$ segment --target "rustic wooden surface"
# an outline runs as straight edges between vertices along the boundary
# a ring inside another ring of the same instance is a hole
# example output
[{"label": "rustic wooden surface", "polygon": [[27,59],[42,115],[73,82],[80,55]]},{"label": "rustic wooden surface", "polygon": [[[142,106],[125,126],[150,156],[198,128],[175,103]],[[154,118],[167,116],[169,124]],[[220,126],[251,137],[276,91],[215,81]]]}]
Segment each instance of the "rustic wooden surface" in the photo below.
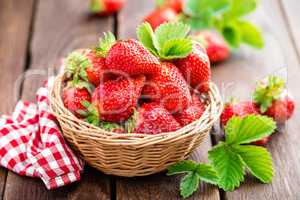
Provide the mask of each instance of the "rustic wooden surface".
[{"label": "rustic wooden surface", "polygon": [[[0,5],[0,20],[1,24],[0,39],[0,85],[2,86],[0,94],[0,113],[7,113],[12,111],[15,100],[18,95],[24,100],[34,100],[34,94],[43,79],[57,71],[60,59],[73,49],[87,47],[95,42],[102,32],[110,30],[115,33],[121,38],[135,37],[135,30],[145,14],[153,9],[153,1],[145,0],[128,0],[126,7],[119,13],[111,17],[97,18],[89,16],[87,12],[88,1],[74,0],[53,1],[49,0],[1,0]],[[264,77],[271,73],[284,75],[288,77],[288,86],[296,101],[300,104],[299,82],[300,72],[300,14],[299,10],[300,4],[297,0],[262,0],[262,5],[251,18],[262,27],[266,43],[265,48],[258,52],[244,46],[224,63],[213,67],[213,79],[219,87],[225,99],[233,95],[243,99],[249,98],[256,80]],[[118,199],[122,200],[131,199],[180,199],[178,189],[180,177],[167,177],[162,173],[146,177],[132,178],[124,178],[105,175],[87,166],[80,182],[52,191],[47,191],[42,182],[38,179],[22,177],[0,168],[0,199]],[[273,182],[267,185],[261,184],[254,178],[248,177],[239,189],[226,193],[208,184],[201,184],[199,191],[193,195],[190,199],[291,199],[300,199],[300,135],[298,131],[300,127],[300,115],[298,108],[293,118],[272,138],[272,142],[267,146],[272,154],[275,171],[275,176]],[[197,161],[207,161],[207,150],[211,148],[212,141],[210,137],[190,157]],[[26,75],[21,78],[24,71],[27,71]],[[22,87],[15,89],[19,83]],[[219,138],[212,136],[213,140]],[[219,134],[215,130],[214,135]]]}]

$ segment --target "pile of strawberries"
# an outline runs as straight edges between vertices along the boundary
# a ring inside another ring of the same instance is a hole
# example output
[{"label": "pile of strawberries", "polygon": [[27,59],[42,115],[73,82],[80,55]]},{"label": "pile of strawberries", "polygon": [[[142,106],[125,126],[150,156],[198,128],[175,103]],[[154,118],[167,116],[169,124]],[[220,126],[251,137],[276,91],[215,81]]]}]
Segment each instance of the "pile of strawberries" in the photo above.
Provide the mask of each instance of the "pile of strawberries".
[{"label": "pile of strawberries", "polygon": [[205,49],[197,42],[187,37],[189,31],[188,26],[180,23],[165,23],[154,33],[149,24],[144,23],[137,30],[139,41],[132,39],[116,41],[115,37],[110,33],[105,34],[103,38],[100,37],[98,46],[88,49],[80,49],[70,53],[64,61],[65,73],[64,71],[65,85],[62,96],[65,107],[79,118],[109,131],[124,133],[136,133],[155,134],[166,132],[175,131],[188,124],[200,118],[205,109],[205,97],[209,89],[209,84],[211,76],[210,63]]},{"label": "pile of strawberries", "polygon": [[[226,104],[221,116],[220,121],[223,128],[230,118],[234,116],[244,117],[244,116],[252,114],[260,115],[265,115],[270,117],[274,119],[278,124],[282,124],[292,116],[294,112],[295,108],[295,102],[291,96],[285,88],[285,81],[281,78],[277,76],[268,76],[267,78],[258,82],[255,90],[253,94],[253,100],[249,101],[243,101],[239,102],[233,101]],[[270,139],[270,137],[266,137],[261,140],[254,142],[254,144],[259,145],[265,145]]]}]

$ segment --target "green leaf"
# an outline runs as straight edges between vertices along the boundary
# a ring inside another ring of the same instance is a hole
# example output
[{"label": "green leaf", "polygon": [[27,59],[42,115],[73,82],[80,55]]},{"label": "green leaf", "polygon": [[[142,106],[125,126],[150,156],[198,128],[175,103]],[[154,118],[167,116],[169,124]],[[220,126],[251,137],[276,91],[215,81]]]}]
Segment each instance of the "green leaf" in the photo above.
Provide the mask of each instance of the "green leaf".
[{"label": "green leaf", "polygon": [[184,12],[188,15],[194,17],[203,17],[204,15],[208,15],[213,16],[220,13],[220,12],[224,12],[225,10],[229,9],[230,5],[230,0],[187,0],[187,1],[184,8]]},{"label": "green leaf", "polygon": [[243,16],[255,10],[257,6],[257,0],[232,0],[231,3],[230,10],[226,14],[231,18],[235,18]]},{"label": "green leaf", "polygon": [[179,58],[183,58],[189,55],[189,54],[192,50],[192,43],[191,39],[185,38],[181,39],[171,39],[165,42],[159,52],[161,58],[166,60],[171,59]]},{"label": "green leaf", "polygon": [[242,38],[242,36],[239,28],[236,23],[232,22],[227,24],[226,24],[221,28],[221,32],[224,38],[229,44],[232,48],[238,48],[240,45]]},{"label": "green leaf", "polygon": [[186,198],[193,194],[198,188],[199,186],[200,177],[197,172],[190,172],[181,180],[180,187],[180,193],[183,198]]},{"label": "green leaf", "polygon": [[251,47],[259,48],[263,48],[264,44],[263,38],[260,30],[253,24],[249,22],[245,21],[239,21],[238,24],[239,27],[241,32],[242,37],[242,41],[247,44],[253,46]]},{"label": "green leaf", "polygon": [[125,126],[125,130],[127,130],[127,133],[132,133],[136,127],[136,124],[138,116],[138,113],[135,108],[132,115],[125,123],[124,126]]},{"label": "green leaf", "polygon": [[89,8],[92,13],[98,13],[102,11],[103,11],[104,7],[103,3],[101,2],[103,1],[95,0],[91,0],[90,3]]},{"label": "green leaf", "polygon": [[213,167],[216,171],[219,177],[218,185],[223,189],[226,191],[230,191],[239,186],[240,184],[244,179],[244,163],[241,157],[228,145],[223,142],[220,142],[217,146],[213,147],[213,149],[208,152],[209,156],[209,160],[211,161]]},{"label": "green leaf", "polygon": [[151,53],[157,56],[158,56],[157,50],[156,49],[154,45],[156,39],[153,31],[152,28],[148,22],[144,22],[146,23],[141,24],[137,29],[136,33],[139,40]]},{"label": "green leaf", "polygon": [[241,119],[240,117],[233,117],[228,121],[225,130],[226,139],[227,137],[229,138],[225,140],[227,144],[245,144],[253,142],[263,138],[272,134],[276,127],[276,125],[273,119],[265,116],[259,115],[249,115]]},{"label": "green leaf", "polygon": [[184,161],[180,161],[168,167],[168,172],[167,174],[168,176],[177,174],[191,172],[197,169],[197,163],[193,162],[195,161],[189,160],[182,160]]},{"label": "green leaf", "polygon": [[249,145],[238,145],[240,146],[234,148],[237,152],[242,158],[247,167],[251,173],[261,181],[264,183],[270,183],[272,179],[273,175],[273,171],[272,160],[271,156],[267,150],[265,148],[257,146]]},{"label": "green leaf", "polygon": [[165,5],[165,1],[167,0],[155,0],[155,5],[160,8],[164,6]]},{"label": "green leaf", "polygon": [[254,101],[258,104],[260,105],[260,110],[263,114],[272,104],[273,100],[274,100],[278,99],[283,91],[285,85],[285,81],[281,78],[277,76],[268,76],[267,80],[265,80],[257,82],[255,91],[253,95]]},{"label": "green leaf", "polygon": [[99,38],[98,42],[98,46],[95,48],[97,56],[98,57],[106,57],[107,52],[108,52],[111,47],[116,41],[116,39],[112,32],[106,32],[108,33],[104,33],[104,36],[100,38]]},{"label": "green leaf", "polygon": [[155,31],[155,35],[157,42],[157,46],[154,42],[154,44],[157,50],[161,50],[159,49],[164,46],[166,42],[172,39],[181,39],[186,38],[186,37],[190,30],[190,27],[187,25],[183,23],[179,22],[168,22],[170,23],[165,23],[159,26]]},{"label": "green leaf", "polygon": [[207,164],[198,164],[197,168],[196,170],[202,181],[206,181],[205,182],[213,184],[217,184],[219,179],[219,178],[216,172],[213,167]]}]

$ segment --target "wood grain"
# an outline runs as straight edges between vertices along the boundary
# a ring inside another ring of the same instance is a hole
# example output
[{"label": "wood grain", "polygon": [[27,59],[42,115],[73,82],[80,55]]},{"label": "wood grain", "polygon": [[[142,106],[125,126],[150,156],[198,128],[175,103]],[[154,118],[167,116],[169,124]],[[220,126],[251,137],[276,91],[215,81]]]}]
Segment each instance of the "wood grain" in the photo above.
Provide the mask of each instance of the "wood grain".
[{"label": "wood grain", "polygon": [[[113,24],[112,18],[94,18],[88,15],[87,11],[88,5],[88,1],[74,0],[54,1],[50,0],[43,0],[38,3],[35,17],[34,26],[30,51],[31,59],[31,64],[24,83],[22,95],[22,100],[34,100],[34,95],[37,89],[41,84],[48,76],[53,74],[55,67],[59,62],[60,58],[66,55],[72,50],[77,48],[88,47],[96,42],[99,35],[104,31],[112,30]],[[110,199],[110,178],[90,168],[86,168],[81,181],[66,187],[51,191],[47,191],[41,180],[23,177],[10,173],[7,175],[7,185],[4,196],[5,199],[97,199]]]},{"label": "wood grain", "polygon": [[[131,200],[135,200],[142,199],[140,200],[153,199],[161,199],[165,200],[170,199],[181,199],[179,193],[179,185],[181,177],[177,176],[167,177],[163,171],[162,173],[145,177],[133,178],[116,178],[116,199],[125,200],[129,199]],[[145,15],[149,14],[150,11],[154,9],[154,1],[131,0],[125,7],[119,15],[119,27],[118,27],[120,39],[131,38],[136,38],[136,34],[135,32],[137,27],[142,21]],[[207,184],[201,184],[200,189],[189,199],[219,199],[219,193],[217,188]],[[191,155],[191,159],[199,162],[203,162],[207,161],[207,152],[211,145],[209,136],[204,143]]]},{"label": "wood grain", "polygon": [[[221,89],[225,99],[233,95],[243,100],[251,98],[251,93],[256,81],[270,74],[274,74],[281,75],[288,79],[288,86],[299,105],[300,100],[299,95],[299,89],[296,76],[299,80],[299,62],[293,48],[292,41],[287,31],[287,25],[281,12],[280,6],[277,1],[265,0],[262,6],[252,18],[257,23],[262,27],[266,43],[265,48],[261,51],[257,51],[246,48],[242,48],[227,62],[214,68],[213,75],[215,81]],[[299,126],[299,111],[297,110],[295,114],[286,127],[281,127],[280,131],[273,136],[271,142],[267,147],[272,154],[275,171],[274,179],[271,184],[262,184],[253,177],[247,177],[245,182],[236,190],[232,192],[228,192],[224,194],[224,199],[250,199],[300,199],[299,185],[300,179],[299,145],[300,135],[298,134]]]},{"label": "wood grain", "polygon": [[[21,75],[25,67],[26,63],[26,53],[30,29],[32,11],[33,7],[33,0],[2,0],[0,3],[0,22],[1,26],[0,37],[0,83],[1,87],[0,100],[0,113],[8,114],[12,112],[17,99],[19,95],[19,91],[16,84],[18,79]],[[4,168],[0,168],[0,198],[2,199],[4,190],[4,186],[7,172]]]}]

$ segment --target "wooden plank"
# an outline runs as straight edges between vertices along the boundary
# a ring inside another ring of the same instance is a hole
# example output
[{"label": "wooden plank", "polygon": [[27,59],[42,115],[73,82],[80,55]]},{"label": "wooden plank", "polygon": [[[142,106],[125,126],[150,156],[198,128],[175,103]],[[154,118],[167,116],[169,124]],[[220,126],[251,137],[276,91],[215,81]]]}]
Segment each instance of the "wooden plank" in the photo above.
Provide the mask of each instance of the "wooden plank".
[{"label": "wooden plank", "polygon": [[300,59],[300,20],[299,22],[300,16],[300,12],[299,14],[300,6],[299,1],[295,0],[280,0],[281,7],[283,12],[283,15],[288,26],[288,29],[291,35],[293,44],[297,50],[298,55],[298,59]]},{"label": "wooden plank", "polygon": [[[0,113],[8,114],[12,112],[15,104],[20,91],[14,89],[17,87],[16,83],[18,79],[21,75],[25,67],[26,63],[26,57],[27,45],[29,36],[30,28],[31,17],[33,6],[33,0],[24,0],[20,1],[14,0],[4,0],[0,2],[0,22],[1,26],[0,37],[0,83],[1,87],[0,100]],[[7,172],[4,168],[0,168],[0,197],[2,200]]]},{"label": "wooden plank", "polygon": [[[288,76],[288,87],[293,94],[298,104],[300,103],[299,89],[298,85],[300,72],[299,65],[299,61],[294,50],[291,39],[287,31],[287,27],[279,6],[278,1],[264,0],[262,6],[253,17],[253,20],[260,24],[263,29],[266,45],[263,51],[256,51],[246,48],[242,48],[227,62],[214,68],[213,75],[216,83],[222,88],[222,92],[226,97],[235,96],[244,99],[249,99],[256,81],[270,74],[280,74],[284,76]],[[245,183],[242,184],[240,188],[232,192],[225,193],[224,199],[284,199],[300,199],[299,189],[300,179],[300,157],[299,153],[300,137],[297,130],[299,130],[299,113],[297,111],[286,127],[282,127],[281,131],[273,136],[271,141],[267,148],[272,154],[275,171],[274,179],[271,184],[262,184],[256,179],[252,177],[247,177]]]},{"label": "wooden plank", "polygon": [[[181,199],[179,194],[179,190],[180,176],[167,177],[163,171],[162,173],[145,177],[131,178],[116,178],[116,198],[121,200],[122,199],[129,199],[133,200],[144,199],[161,199],[165,200],[170,199]],[[141,22],[144,16],[152,10],[154,9],[154,1],[149,1],[131,0],[129,5],[128,3],[123,10],[119,15],[119,27],[118,27],[120,39],[129,38],[136,38],[136,28]],[[219,192],[217,188],[207,184],[201,184],[199,191],[193,195],[191,199],[219,199]],[[211,142],[209,136],[204,143],[191,155],[191,159],[200,162],[207,162],[207,151],[211,146]]]},{"label": "wooden plank", "polygon": [[[99,35],[104,31],[112,30],[113,25],[113,21],[111,17],[101,19],[88,16],[87,11],[88,5],[88,1],[74,0],[54,1],[50,0],[44,0],[38,2],[35,18],[31,47],[31,63],[28,75],[25,80],[22,95],[22,100],[34,100],[34,95],[37,89],[41,84],[53,70],[55,65],[59,59],[69,53],[71,50],[82,47],[88,47],[96,42]],[[47,191],[41,180],[19,176],[9,172],[7,178],[7,185],[4,196],[5,199],[110,199],[110,178],[95,170],[90,168],[86,168],[81,181],[77,183],[52,191]]]}]

